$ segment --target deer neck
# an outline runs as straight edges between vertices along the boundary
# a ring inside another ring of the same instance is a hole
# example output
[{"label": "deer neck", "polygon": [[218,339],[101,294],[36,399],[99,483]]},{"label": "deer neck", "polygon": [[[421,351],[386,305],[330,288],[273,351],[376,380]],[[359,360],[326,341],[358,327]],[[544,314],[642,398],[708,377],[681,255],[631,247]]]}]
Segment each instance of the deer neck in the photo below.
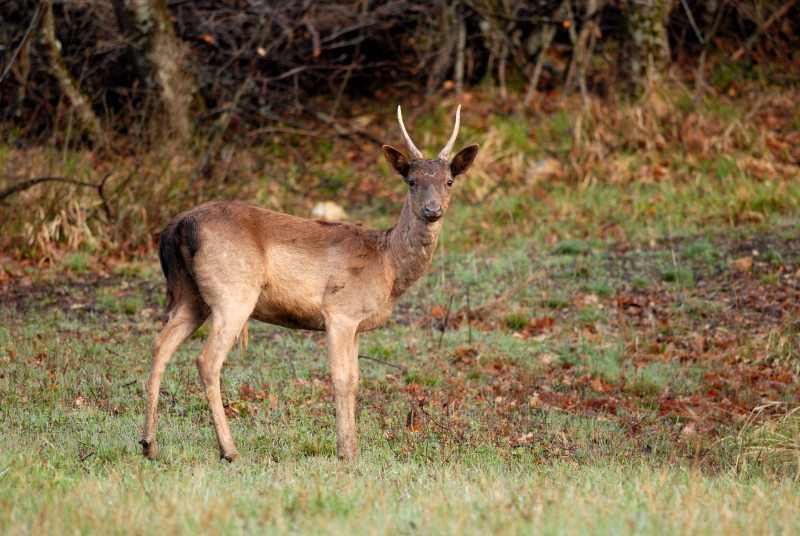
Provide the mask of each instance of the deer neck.
[{"label": "deer neck", "polygon": [[391,295],[396,298],[403,294],[412,284],[418,280],[430,264],[442,226],[442,219],[431,223],[417,217],[410,208],[408,198],[404,205],[399,219],[396,225],[390,229],[387,243],[388,247],[388,257],[394,272],[394,280]]}]

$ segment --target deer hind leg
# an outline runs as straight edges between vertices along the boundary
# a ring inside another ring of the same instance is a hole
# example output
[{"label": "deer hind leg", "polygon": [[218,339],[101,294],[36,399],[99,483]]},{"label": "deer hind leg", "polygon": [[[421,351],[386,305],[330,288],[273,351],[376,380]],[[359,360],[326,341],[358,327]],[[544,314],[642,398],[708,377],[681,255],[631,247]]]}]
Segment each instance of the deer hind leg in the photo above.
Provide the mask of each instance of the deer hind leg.
[{"label": "deer hind leg", "polygon": [[[253,307],[237,305],[222,309],[212,310],[210,331],[204,346],[196,362],[209,406],[220,450],[220,457],[230,462],[234,461],[239,455],[230,432],[222,401],[220,389],[220,373],[225,359],[237,339],[252,311]],[[252,301],[254,307],[255,297]]]},{"label": "deer hind leg", "polygon": [[160,384],[167,365],[175,351],[202,325],[206,317],[198,306],[185,301],[178,304],[161,332],[157,336],[152,345],[152,362],[146,386],[146,415],[143,431],[139,442],[142,446],[143,455],[151,459],[157,459],[158,450],[156,438],[157,414]]},{"label": "deer hind leg", "polygon": [[356,331],[357,325],[346,325],[340,326],[332,325],[327,328],[327,339],[329,364],[334,390],[336,414],[337,438],[337,449],[339,459],[351,461],[358,459],[359,453],[355,420],[355,398],[359,379],[358,360],[358,335]]}]

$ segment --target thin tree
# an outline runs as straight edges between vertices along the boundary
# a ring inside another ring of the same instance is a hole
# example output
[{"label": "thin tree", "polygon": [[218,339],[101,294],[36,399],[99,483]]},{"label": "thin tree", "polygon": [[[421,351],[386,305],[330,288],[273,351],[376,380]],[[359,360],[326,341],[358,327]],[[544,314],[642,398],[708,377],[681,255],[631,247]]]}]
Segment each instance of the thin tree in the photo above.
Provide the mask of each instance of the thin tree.
[{"label": "thin tree", "polygon": [[622,45],[619,59],[620,71],[636,94],[642,94],[653,81],[658,79],[670,63],[671,56],[667,26],[670,14],[675,5],[673,0],[634,0],[625,3],[622,8],[627,34]]},{"label": "thin tree", "polygon": [[44,60],[47,66],[48,71],[55,81],[61,94],[65,99],[70,117],[81,133],[86,135],[91,141],[97,143],[105,139],[104,131],[89,101],[68,69],[62,57],[56,35],[52,0],[43,0],[41,20],[39,28],[40,44]]},{"label": "thin tree", "polygon": [[171,23],[166,5],[163,0],[113,0],[115,10],[120,28],[127,40],[134,69],[144,88],[154,95],[160,118],[165,118],[171,134],[184,139],[190,134],[192,115],[203,107],[202,99],[195,78],[186,67],[184,48],[176,37]]}]

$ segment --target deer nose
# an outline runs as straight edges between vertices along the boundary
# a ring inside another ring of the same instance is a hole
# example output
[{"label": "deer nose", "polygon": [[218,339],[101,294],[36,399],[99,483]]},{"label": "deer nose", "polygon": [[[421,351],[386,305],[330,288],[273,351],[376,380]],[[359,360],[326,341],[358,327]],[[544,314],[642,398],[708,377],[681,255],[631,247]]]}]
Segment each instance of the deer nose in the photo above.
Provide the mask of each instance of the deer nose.
[{"label": "deer nose", "polygon": [[425,204],[423,207],[423,216],[430,221],[435,221],[442,217],[444,210],[442,206],[438,203],[434,204]]}]

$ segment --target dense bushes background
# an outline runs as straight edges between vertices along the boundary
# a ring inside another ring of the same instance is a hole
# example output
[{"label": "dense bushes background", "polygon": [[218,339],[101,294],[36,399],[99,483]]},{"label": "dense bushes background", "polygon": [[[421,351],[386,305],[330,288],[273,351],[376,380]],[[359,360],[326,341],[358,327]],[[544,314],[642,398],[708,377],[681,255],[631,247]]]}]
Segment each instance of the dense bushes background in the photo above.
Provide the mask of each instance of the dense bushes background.
[{"label": "dense bushes background", "polygon": [[[489,0],[443,1],[392,0],[387,2],[342,1],[194,1],[174,0],[166,3],[170,21],[184,51],[187,69],[196,80],[206,107],[191,118],[203,128],[225,108],[235,107],[239,120],[254,128],[278,121],[294,126],[302,118],[336,118],[342,96],[381,99],[388,92],[429,95],[484,83],[499,86],[504,97],[509,89],[526,91],[523,103],[529,106],[535,91],[584,92],[601,96],[638,93],[649,76],[647,66],[652,64],[656,75],[671,71],[678,77],[723,85],[731,81],[717,71],[728,61],[746,66],[769,62],[775,83],[787,83],[797,78],[800,46],[800,6],[795,2],[758,2],[706,0],[702,2],[532,1]],[[137,36],[125,31],[113,1],[54,1],[55,30],[63,60],[98,115],[119,133],[139,133],[146,126],[141,115],[159,90],[142,75],[129,45]],[[64,127],[64,101],[47,71],[36,29],[44,8],[36,0],[8,0],[0,8],[0,42],[3,66],[0,87],[0,121],[13,126],[16,136],[30,141]],[[709,52],[715,61],[710,78],[704,73]],[[654,65],[665,52],[668,65]],[[333,97],[322,104],[318,96]]]}]

